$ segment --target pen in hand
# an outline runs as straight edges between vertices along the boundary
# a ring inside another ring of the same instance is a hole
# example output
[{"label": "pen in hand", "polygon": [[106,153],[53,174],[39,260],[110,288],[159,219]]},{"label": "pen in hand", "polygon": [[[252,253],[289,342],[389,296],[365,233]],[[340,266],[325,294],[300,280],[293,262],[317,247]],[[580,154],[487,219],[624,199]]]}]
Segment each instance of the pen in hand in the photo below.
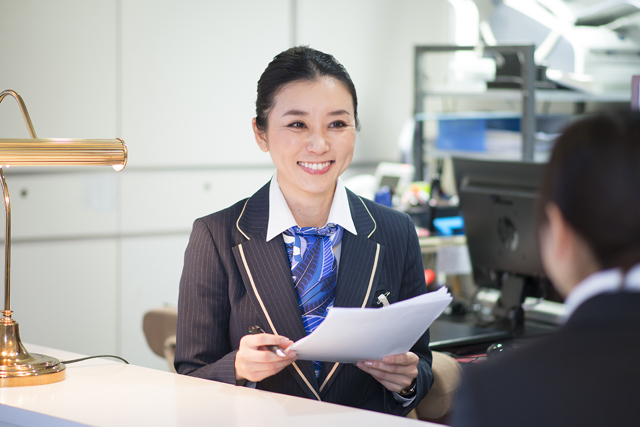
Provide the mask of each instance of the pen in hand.
[{"label": "pen in hand", "polygon": [[[270,351],[281,357],[286,357],[286,355],[282,349],[279,346],[275,345],[268,345],[265,347],[268,347]],[[252,334],[258,334],[267,333],[258,326],[253,326],[249,328],[249,333]]]}]

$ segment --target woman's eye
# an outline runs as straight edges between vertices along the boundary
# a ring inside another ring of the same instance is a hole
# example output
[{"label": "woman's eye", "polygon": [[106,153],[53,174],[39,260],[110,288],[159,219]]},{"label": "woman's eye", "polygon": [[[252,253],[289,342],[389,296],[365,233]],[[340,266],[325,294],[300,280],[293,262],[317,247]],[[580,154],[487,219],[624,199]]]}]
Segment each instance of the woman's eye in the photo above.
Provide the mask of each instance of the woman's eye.
[{"label": "woman's eye", "polygon": [[305,124],[301,122],[294,122],[290,124],[289,123],[288,127],[295,128],[304,128],[305,126]]},{"label": "woman's eye", "polygon": [[335,128],[342,128],[347,126],[347,124],[345,122],[341,121],[336,121],[332,123],[331,123],[330,127]]}]

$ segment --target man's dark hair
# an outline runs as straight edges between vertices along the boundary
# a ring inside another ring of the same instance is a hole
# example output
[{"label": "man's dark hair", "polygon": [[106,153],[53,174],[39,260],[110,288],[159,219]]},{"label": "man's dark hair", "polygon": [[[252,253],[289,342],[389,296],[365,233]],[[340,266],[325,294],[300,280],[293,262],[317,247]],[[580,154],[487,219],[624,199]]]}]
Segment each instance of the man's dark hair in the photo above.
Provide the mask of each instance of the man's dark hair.
[{"label": "man's dark hair", "polygon": [[548,202],[556,203],[566,220],[587,243],[602,268],[622,267],[626,271],[640,262],[640,114],[626,111],[614,114],[592,116],[571,124],[558,139],[547,167],[541,188],[538,217],[540,225],[544,226],[548,221],[544,209]]}]

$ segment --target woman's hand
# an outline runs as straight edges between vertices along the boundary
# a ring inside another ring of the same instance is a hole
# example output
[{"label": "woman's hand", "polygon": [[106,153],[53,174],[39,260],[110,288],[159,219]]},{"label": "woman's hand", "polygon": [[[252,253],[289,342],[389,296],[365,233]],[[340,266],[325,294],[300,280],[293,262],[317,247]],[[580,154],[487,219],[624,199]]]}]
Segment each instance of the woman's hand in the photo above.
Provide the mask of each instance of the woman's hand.
[{"label": "woman's hand", "polygon": [[356,363],[357,367],[370,374],[387,389],[397,393],[410,386],[414,379],[417,378],[418,372],[417,367],[419,360],[417,355],[411,352],[402,354],[394,355],[384,357],[382,361],[361,361]]},{"label": "woman's hand", "polygon": [[[258,382],[279,372],[298,358],[294,350],[287,350],[294,342],[285,337],[264,333],[266,334],[248,335],[244,336],[240,341],[239,348],[236,354],[235,365],[236,377],[238,384],[246,380],[254,382]],[[268,349],[267,345],[275,345],[280,347],[285,351],[285,356],[280,356]]]}]

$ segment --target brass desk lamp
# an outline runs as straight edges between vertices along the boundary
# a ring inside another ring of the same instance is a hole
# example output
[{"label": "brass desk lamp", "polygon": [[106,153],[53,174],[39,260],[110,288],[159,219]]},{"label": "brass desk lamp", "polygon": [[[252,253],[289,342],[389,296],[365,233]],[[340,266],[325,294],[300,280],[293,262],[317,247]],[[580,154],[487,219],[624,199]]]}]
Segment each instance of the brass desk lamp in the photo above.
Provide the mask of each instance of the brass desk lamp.
[{"label": "brass desk lamp", "polygon": [[48,356],[27,352],[20,339],[17,321],[12,320],[10,306],[11,219],[10,200],[2,165],[10,166],[91,165],[110,165],[117,171],[124,169],[127,161],[127,149],[123,140],[119,139],[102,140],[80,139],[42,139],[37,137],[25,104],[19,94],[11,90],[6,90],[0,93],[0,103],[7,96],[13,97],[18,103],[31,137],[26,139],[0,139],[0,183],[3,193],[5,209],[5,305],[0,318],[0,387],[40,385],[58,382],[65,379],[65,366],[57,359]]}]

